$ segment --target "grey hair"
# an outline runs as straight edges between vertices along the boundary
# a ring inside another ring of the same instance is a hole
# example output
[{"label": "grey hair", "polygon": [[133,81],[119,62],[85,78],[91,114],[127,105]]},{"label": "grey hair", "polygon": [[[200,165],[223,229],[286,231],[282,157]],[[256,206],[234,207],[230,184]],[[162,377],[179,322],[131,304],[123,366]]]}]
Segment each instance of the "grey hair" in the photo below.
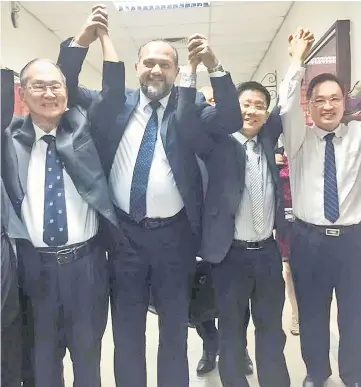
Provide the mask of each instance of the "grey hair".
[{"label": "grey hair", "polygon": [[64,85],[66,85],[66,78],[62,71],[60,67],[49,59],[37,58],[32,60],[25,65],[20,72],[19,76],[21,87],[25,87],[28,81],[28,71],[30,67],[34,64],[38,62],[47,62],[51,64],[56,68],[57,68],[61,75]]}]

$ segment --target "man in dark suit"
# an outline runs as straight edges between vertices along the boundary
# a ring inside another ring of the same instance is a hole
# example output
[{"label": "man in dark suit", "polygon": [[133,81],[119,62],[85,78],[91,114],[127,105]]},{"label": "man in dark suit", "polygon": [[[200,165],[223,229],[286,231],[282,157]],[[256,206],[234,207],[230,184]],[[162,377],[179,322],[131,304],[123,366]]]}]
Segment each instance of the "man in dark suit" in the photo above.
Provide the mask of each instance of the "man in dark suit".
[{"label": "man in dark suit", "polygon": [[[211,319],[196,324],[196,328],[198,335],[203,339],[203,353],[197,367],[197,374],[200,376],[208,373],[215,369],[216,365],[216,358],[219,351],[218,348],[219,344],[218,332],[215,319]],[[244,326],[245,354],[244,360],[245,366],[245,375],[253,375],[253,363],[249,355],[247,348],[247,330],[250,319],[250,309],[248,308],[246,312],[246,316],[244,320]],[[212,86],[205,86],[200,91],[205,97],[209,104],[214,105],[215,103]],[[204,275],[211,275],[211,266],[209,262],[202,262],[206,269]]]},{"label": "man in dark suit", "polygon": [[276,209],[280,202],[280,191],[278,171],[275,163],[274,149],[282,129],[278,107],[273,111],[269,120],[267,111],[270,103],[270,95],[266,88],[256,82],[247,82],[237,87],[244,123],[240,130],[232,135],[206,135],[204,131],[193,129],[196,124],[183,133],[207,166],[209,181],[204,207],[201,255],[204,260],[213,263],[212,272],[219,315],[220,351],[219,369],[223,387],[249,386],[245,377],[244,356],[244,320],[250,299],[252,315],[256,331],[256,355],[258,378],[261,386],[289,386],[290,381],[283,352],[285,341],[285,335],[282,329],[282,311],[285,297],[282,273],[282,260],[273,236]]},{"label": "man in dark suit", "polygon": [[[22,346],[21,333],[21,314],[19,300],[19,295],[17,265],[16,248],[15,241],[18,239],[28,239],[29,237],[23,224],[15,212],[7,193],[2,178],[1,180],[1,375],[2,385],[9,387],[19,387],[21,383],[21,350]],[[8,126],[12,118],[14,104],[13,71],[1,69],[1,76],[2,81],[1,94],[1,119],[2,131]]]},{"label": "man in dark suit", "polygon": [[[150,287],[159,318],[158,387],[188,387],[187,337],[189,293],[189,281],[194,273],[200,236],[203,195],[201,177],[196,158],[192,150],[180,139],[180,132],[190,124],[188,109],[193,107],[196,76],[193,66],[189,65],[188,72],[181,75],[180,88],[173,87],[179,71],[177,50],[166,41],[154,40],[140,47],[136,68],[141,88],[127,94],[125,106],[120,108],[121,113],[114,124],[104,118],[103,133],[94,136],[109,184],[113,202],[116,207],[118,218],[130,241],[130,247],[125,249],[121,245],[118,252],[110,256],[112,280],[111,296],[114,340],[115,344],[115,377],[117,386],[126,387],[146,386],[145,333]],[[242,123],[235,88],[230,77],[223,69],[210,48],[206,38],[197,34],[190,39],[189,46],[194,55],[199,56],[209,71],[218,94],[225,103],[218,110],[204,103],[197,105],[198,115],[210,130],[221,130],[227,133],[235,131]],[[75,90],[76,85],[70,85],[69,80],[77,80],[78,72],[87,52],[86,47],[94,40],[85,27],[72,43],[68,42],[62,45],[59,62],[68,80],[69,90]],[[80,89],[77,97],[85,102],[97,98],[95,93]],[[103,12],[99,19],[107,20]]]},{"label": "man in dark suit", "polygon": [[30,110],[30,115],[24,118],[14,118],[3,136],[3,176],[9,196],[19,217],[23,220],[35,249],[18,242],[19,262],[21,283],[32,302],[35,331],[35,343],[34,354],[36,387],[63,387],[63,358],[67,347],[73,360],[74,378],[74,387],[100,386],[100,367],[101,341],[107,321],[109,289],[108,265],[105,252],[106,246],[104,235],[116,231],[121,238],[117,219],[108,192],[105,176],[89,131],[89,118],[94,127],[97,115],[105,106],[110,107],[106,99],[116,95],[112,81],[116,76],[119,80],[115,86],[119,92],[119,99],[124,95],[124,66],[114,55],[109,38],[105,32],[100,32],[95,22],[91,28],[98,31],[104,51],[104,88],[100,101],[88,112],[78,106],[67,110],[67,94],[64,76],[56,65],[47,60],[37,59],[26,65],[20,73],[21,97]]}]

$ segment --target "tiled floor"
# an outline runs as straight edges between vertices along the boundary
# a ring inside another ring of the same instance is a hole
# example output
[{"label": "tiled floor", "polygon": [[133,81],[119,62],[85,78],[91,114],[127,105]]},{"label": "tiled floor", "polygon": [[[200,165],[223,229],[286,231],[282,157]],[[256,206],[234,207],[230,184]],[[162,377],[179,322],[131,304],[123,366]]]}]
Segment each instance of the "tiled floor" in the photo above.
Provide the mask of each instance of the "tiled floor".
[{"label": "tiled floor", "polygon": [[[305,368],[301,358],[299,338],[295,337],[288,333],[288,325],[290,318],[290,309],[287,300],[284,311],[284,327],[287,334],[287,342],[285,352],[291,378],[292,386],[301,387],[305,372]],[[190,387],[221,387],[218,371],[214,371],[206,377],[200,378],[197,377],[195,370],[202,351],[202,344],[201,340],[194,329],[189,329],[188,352],[190,371]],[[147,335],[147,356],[148,378],[148,387],[156,387],[156,354],[158,342],[158,334],[157,317],[148,312]],[[112,370],[113,366],[113,345],[111,329],[111,322],[109,319],[108,326],[103,341],[102,366],[102,387],[115,387],[115,384]],[[328,382],[328,387],[338,387],[343,385],[338,376],[337,360],[338,334],[336,322],[337,314],[335,303],[334,303],[332,312],[331,331],[331,351],[330,355],[333,375]],[[66,387],[71,387],[73,379],[71,365],[68,356],[65,361],[65,373]],[[248,331],[248,340],[249,344],[248,348],[253,360],[254,358],[254,329],[252,324]],[[253,376],[249,378],[250,387],[254,387],[258,386],[257,377]]]}]

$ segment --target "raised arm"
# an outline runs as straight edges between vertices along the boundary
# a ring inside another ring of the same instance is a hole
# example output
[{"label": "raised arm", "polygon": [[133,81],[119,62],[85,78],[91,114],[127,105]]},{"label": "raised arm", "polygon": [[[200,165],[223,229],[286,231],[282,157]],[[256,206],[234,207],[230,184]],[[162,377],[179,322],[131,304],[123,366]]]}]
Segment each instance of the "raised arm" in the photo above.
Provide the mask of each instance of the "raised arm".
[{"label": "raised arm", "polygon": [[305,74],[304,61],[308,54],[313,44],[313,35],[303,35],[303,29],[289,38],[290,46],[289,51],[292,58],[290,66],[280,86],[279,93],[279,103],[284,135],[284,145],[289,158],[293,158],[304,142],[306,134],[306,124],[303,111],[301,105],[301,92],[302,80]]},{"label": "raised arm", "polygon": [[113,123],[115,124],[116,118],[123,108],[125,101],[125,76],[124,63],[119,61],[115,49],[107,32],[99,31],[99,36],[102,47],[104,59],[103,68],[102,90],[97,99],[94,100],[89,108],[89,114],[91,122],[92,132],[104,132],[104,128]]},{"label": "raised arm", "polygon": [[[98,5],[92,8],[92,13],[89,17],[86,24],[75,38],[70,38],[61,44],[58,62],[66,78],[68,90],[69,105],[74,105],[78,104],[86,108],[98,103],[105,98],[102,94],[106,93],[117,100],[118,105],[120,108],[124,105],[125,99],[125,93],[124,72],[124,66],[123,62],[119,62],[114,46],[108,34],[108,17],[106,7],[102,5]],[[79,75],[89,47],[99,37],[101,43],[104,61],[103,66],[103,87],[102,91],[90,90],[85,88],[79,87]]]},{"label": "raised arm", "polygon": [[1,69],[1,98],[0,102],[1,106],[1,131],[3,132],[9,125],[12,119],[14,110],[14,74],[12,70]]},{"label": "raised arm", "polygon": [[205,66],[210,74],[210,79],[214,94],[215,106],[208,105],[202,109],[200,117],[203,125],[203,129],[209,133],[214,134],[222,134],[227,135],[236,132],[243,126],[243,122],[237,94],[235,86],[232,81],[230,74],[225,71],[209,45],[206,37],[199,34],[195,34],[190,37],[188,43],[189,59],[190,63],[194,58],[198,58]]},{"label": "raised arm", "polygon": [[270,140],[274,148],[276,146],[279,138],[283,130],[281,117],[280,114],[280,107],[276,105],[271,112],[262,130],[262,131],[266,137],[267,136]]}]

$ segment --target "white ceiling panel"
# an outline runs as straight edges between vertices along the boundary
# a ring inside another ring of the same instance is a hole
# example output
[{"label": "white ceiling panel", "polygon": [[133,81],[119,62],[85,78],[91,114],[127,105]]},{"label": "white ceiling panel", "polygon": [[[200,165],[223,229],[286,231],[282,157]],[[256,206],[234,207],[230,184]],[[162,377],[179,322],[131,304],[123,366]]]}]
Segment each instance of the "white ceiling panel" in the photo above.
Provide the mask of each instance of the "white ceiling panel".
[{"label": "white ceiling panel", "polygon": [[170,28],[164,28],[164,26],[150,26],[145,29],[142,29],[134,27],[130,27],[129,31],[135,40],[148,40],[154,38],[169,38],[184,37],[188,37],[195,33],[199,33],[203,34],[208,35],[209,31],[209,23],[198,23],[192,24],[175,24]]},{"label": "white ceiling panel", "polygon": [[217,6],[217,2],[212,3],[211,10],[211,22],[222,22],[233,21],[238,22],[242,19],[254,20],[252,21],[257,24],[257,20],[260,18],[271,18],[277,16],[284,16],[287,12],[290,6],[290,2],[258,1],[251,2],[233,1],[229,1],[220,6]]},{"label": "white ceiling panel", "polygon": [[[126,83],[128,87],[138,87],[138,82],[134,68],[139,46],[154,38],[173,38],[188,37],[192,34],[198,32],[206,35],[217,56],[231,74],[234,82],[237,83],[248,80],[256,69],[282,23],[292,3],[288,1],[211,1],[211,7],[160,11],[119,12],[111,1],[105,2],[108,8],[111,35],[120,58],[126,63]],[[62,40],[77,33],[85,22],[95,2],[85,1],[25,1],[20,4],[25,8]],[[86,60],[92,67],[101,72],[102,66],[102,57],[100,44],[96,42],[90,49]],[[181,65],[186,64],[188,55],[185,42],[173,43],[179,52]],[[209,75],[205,72],[199,74],[197,83],[199,87],[209,84]]]},{"label": "white ceiling panel", "polygon": [[148,11],[126,12],[119,12],[119,21],[129,27],[134,27],[145,28],[151,26],[168,26],[181,23],[184,24],[207,23],[209,22],[209,8],[194,8],[192,9],[179,9],[159,11]]}]

